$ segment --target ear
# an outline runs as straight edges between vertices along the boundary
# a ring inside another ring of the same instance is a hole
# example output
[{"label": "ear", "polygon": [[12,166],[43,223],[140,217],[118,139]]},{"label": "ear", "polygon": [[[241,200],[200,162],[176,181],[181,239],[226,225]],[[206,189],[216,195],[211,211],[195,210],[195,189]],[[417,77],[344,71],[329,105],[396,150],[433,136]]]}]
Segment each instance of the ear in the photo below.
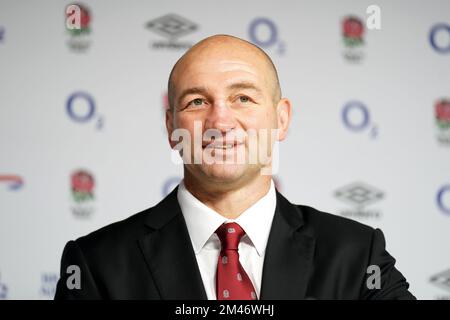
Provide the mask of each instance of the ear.
[{"label": "ear", "polygon": [[277,140],[280,141],[284,140],[286,138],[291,119],[292,116],[291,111],[291,103],[288,99],[284,98],[281,98],[277,105],[277,125],[278,131]]},{"label": "ear", "polygon": [[171,141],[172,131],[173,133],[174,127],[174,113],[175,111],[170,108],[166,110],[165,115],[165,122],[168,135],[168,140],[170,145],[172,149],[175,147],[176,143],[175,141]]}]

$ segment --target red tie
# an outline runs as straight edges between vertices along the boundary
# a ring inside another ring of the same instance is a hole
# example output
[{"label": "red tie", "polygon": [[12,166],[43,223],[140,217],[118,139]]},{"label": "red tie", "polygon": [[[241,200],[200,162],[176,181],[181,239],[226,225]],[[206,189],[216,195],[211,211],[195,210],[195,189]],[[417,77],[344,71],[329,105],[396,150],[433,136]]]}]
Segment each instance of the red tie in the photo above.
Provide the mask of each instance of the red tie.
[{"label": "red tie", "polygon": [[257,300],[256,292],[247,274],[239,261],[238,245],[245,232],[237,223],[226,223],[228,224],[223,224],[215,231],[221,242],[222,248],[219,256],[217,269],[216,282],[216,288],[217,300]]}]

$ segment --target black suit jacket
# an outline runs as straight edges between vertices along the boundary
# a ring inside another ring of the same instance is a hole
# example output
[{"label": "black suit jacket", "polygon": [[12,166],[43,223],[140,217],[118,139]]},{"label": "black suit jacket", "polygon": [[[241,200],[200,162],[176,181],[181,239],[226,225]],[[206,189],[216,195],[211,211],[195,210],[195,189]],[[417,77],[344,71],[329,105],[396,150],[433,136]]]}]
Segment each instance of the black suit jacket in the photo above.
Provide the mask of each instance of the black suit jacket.
[{"label": "black suit jacket", "polygon": [[[408,291],[409,286],[402,274],[394,267],[395,260],[385,249],[385,240],[382,232],[354,221],[319,211],[309,207],[292,204],[277,191],[277,204],[264,259],[260,299],[415,299]],[[177,200],[177,187],[168,196],[155,206],[119,222],[112,224],[81,238],[67,243],[62,256],[61,277],[57,285],[55,299],[207,299],[186,224]],[[381,289],[368,289],[366,282],[368,276],[367,269],[368,265],[379,265],[381,272]],[[67,289],[67,279],[74,273],[66,271],[69,265],[78,265],[81,272],[81,289]]]}]

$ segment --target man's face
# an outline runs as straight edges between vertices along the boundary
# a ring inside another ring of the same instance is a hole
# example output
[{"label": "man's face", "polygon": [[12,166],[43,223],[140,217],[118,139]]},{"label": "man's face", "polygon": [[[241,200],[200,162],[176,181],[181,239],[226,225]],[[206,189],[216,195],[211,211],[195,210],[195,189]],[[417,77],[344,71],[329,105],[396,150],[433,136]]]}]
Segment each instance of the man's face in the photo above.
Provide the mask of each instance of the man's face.
[{"label": "man's face", "polygon": [[[185,129],[190,133],[191,139],[192,157],[190,163],[185,163],[186,169],[199,179],[205,179],[216,182],[234,182],[249,179],[260,173],[262,167],[268,167],[259,160],[268,160],[257,154],[258,159],[257,163],[249,161],[249,150],[259,152],[252,147],[248,134],[241,135],[237,133],[247,133],[249,129],[257,133],[256,140],[260,149],[261,143],[265,143],[266,151],[264,155],[270,157],[274,141],[271,137],[271,129],[278,128],[277,117],[277,104],[273,80],[267,63],[260,55],[242,50],[230,53],[230,48],[221,50],[204,50],[195,55],[190,56],[178,66],[176,73],[173,77],[173,111],[169,111],[166,119],[169,135],[176,129]],[[210,129],[220,132],[220,137],[215,137],[214,141],[203,136],[205,132]],[[194,144],[195,135],[200,131],[193,129],[196,125],[201,128],[201,145]],[[212,158],[217,159],[223,159],[222,163],[206,163],[205,157]],[[193,163],[195,154],[202,154],[202,162],[198,164]],[[245,161],[238,160],[238,154],[244,154]],[[176,145],[177,141],[171,141],[172,148]],[[267,129],[264,134],[260,129]]]}]

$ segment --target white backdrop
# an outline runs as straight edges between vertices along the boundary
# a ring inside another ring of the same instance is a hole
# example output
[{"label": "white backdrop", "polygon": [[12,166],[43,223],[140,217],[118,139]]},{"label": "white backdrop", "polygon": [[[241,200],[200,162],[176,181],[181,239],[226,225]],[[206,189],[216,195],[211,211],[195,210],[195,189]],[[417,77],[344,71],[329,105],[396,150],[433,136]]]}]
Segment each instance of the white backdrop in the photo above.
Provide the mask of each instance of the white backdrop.
[{"label": "white backdrop", "polygon": [[[10,1],[0,0],[0,299],[50,299],[54,295],[62,249],[66,242],[156,204],[180,179],[183,167],[172,164],[163,121],[166,84],[171,67],[187,48],[204,37],[219,33],[231,34],[259,44],[273,59],[278,68],[284,95],[292,100],[294,107],[293,123],[288,138],[280,146],[280,169],[276,178],[280,190],[291,202],[313,206],[318,209],[349,217],[383,230],[387,239],[387,249],[397,260],[398,267],[410,282],[412,292],[422,299],[450,299],[450,42],[450,1],[255,1],[84,1],[90,21],[82,19],[82,30],[78,34],[65,28],[65,9],[69,1]],[[381,8],[381,30],[368,30],[366,8],[374,3]],[[353,33],[344,38],[342,22],[349,17],[359,18],[363,26],[362,35],[353,21]],[[73,174],[80,171],[85,180],[70,180]]]}]

